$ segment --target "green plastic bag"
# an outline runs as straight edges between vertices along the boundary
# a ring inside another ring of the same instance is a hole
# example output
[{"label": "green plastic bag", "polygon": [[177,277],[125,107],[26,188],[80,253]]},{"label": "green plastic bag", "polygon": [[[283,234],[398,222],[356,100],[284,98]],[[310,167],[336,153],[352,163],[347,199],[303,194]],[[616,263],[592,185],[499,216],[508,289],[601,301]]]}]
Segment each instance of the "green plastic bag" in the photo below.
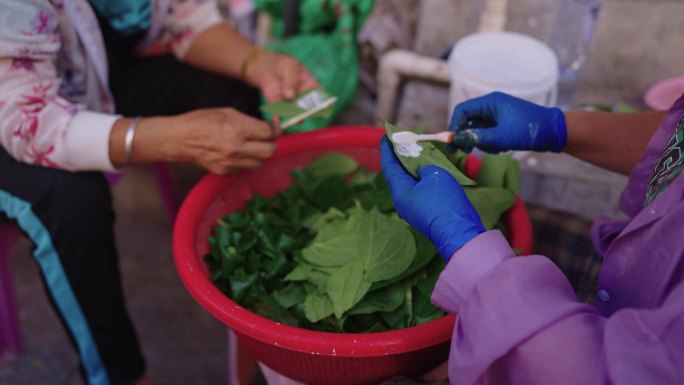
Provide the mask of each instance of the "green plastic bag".
[{"label": "green plastic bag", "polygon": [[[356,37],[373,6],[373,0],[302,0],[300,4],[300,15],[298,33],[285,39],[275,41],[267,46],[268,50],[293,56],[306,66],[331,96],[337,96],[338,100],[334,106],[333,113],[328,116],[309,119],[288,129],[287,133],[309,130],[329,126],[336,116],[354,99],[359,81],[359,67]],[[286,2],[282,0],[255,0],[255,5],[259,10],[269,13],[274,19],[274,33],[276,37],[283,28],[282,20]]]}]

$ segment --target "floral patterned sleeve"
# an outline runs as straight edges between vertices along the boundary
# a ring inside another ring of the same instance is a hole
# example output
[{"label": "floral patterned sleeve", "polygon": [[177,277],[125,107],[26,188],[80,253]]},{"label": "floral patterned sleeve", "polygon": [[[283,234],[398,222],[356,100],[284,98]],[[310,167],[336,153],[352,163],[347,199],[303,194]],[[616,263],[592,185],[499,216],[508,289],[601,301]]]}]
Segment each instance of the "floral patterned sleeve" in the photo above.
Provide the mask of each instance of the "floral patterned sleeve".
[{"label": "floral patterned sleeve", "polygon": [[58,95],[60,84],[55,63],[61,47],[59,31],[59,10],[48,1],[34,1],[30,2],[7,0],[0,0],[0,144],[17,160],[36,165],[73,170],[113,170],[108,154],[108,142],[109,132],[116,116],[85,111],[84,105],[71,103]]},{"label": "floral patterned sleeve", "polygon": [[172,0],[169,14],[165,21],[163,30],[161,36],[161,41],[170,46],[175,56],[181,59],[185,56],[194,38],[200,33],[210,27],[222,21],[216,2],[211,0]]}]

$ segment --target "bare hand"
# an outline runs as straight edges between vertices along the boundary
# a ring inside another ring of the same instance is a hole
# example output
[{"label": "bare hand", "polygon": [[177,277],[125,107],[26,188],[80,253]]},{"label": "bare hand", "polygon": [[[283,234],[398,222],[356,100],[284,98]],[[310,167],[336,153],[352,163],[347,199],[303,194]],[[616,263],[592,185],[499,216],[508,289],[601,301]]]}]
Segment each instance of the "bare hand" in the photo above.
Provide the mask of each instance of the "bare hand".
[{"label": "bare hand", "polygon": [[256,57],[252,63],[247,67],[246,74],[246,80],[251,84],[260,88],[265,98],[269,103],[285,99],[292,99],[299,93],[306,90],[319,87],[320,85],[305,66],[292,57],[275,53],[264,51]]},{"label": "bare hand", "polygon": [[177,116],[174,123],[181,133],[181,159],[177,161],[190,161],[214,173],[223,175],[233,173],[243,169],[254,169],[260,167],[264,160],[272,156],[277,148],[273,140],[280,134],[279,130],[260,120],[251,117],[231,108],[217,108],[211,109],[198,110]]}]

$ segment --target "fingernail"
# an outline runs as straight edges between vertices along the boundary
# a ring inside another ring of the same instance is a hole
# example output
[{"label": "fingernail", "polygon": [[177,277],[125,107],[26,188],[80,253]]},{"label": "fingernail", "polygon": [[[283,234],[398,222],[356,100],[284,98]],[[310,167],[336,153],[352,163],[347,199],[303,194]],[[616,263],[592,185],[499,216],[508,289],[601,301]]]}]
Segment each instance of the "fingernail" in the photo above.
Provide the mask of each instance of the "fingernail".
[{"label": "fingernail", "polygon": [[289,99],[293,98],[295,96],[293,91],[290,89],[286,89],[284,92],[285,97]]}]

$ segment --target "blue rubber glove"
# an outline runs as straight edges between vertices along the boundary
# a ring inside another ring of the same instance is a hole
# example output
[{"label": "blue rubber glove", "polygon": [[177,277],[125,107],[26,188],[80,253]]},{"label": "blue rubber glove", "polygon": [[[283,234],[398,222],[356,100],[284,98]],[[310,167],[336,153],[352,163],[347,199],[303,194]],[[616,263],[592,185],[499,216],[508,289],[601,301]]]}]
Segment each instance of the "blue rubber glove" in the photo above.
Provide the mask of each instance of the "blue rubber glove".
[{"label": "blue rubber glove", "polygon": [[452,254],[473,238],[486,231],[482,224],[478,214],[470,202],[460,184],[445,170],[437,166],[427,165],[419,169],[420,180],[417,180],[405,170],[394,153],[392,146],[387,138],[383,137],[380,144],[382,159],[382,168],[399,216],[416,229],[433,243],[447,262]]},{"label": "blue rubber glove", "polygon": [[484,151],[494,153],[510,150],[528,150],[561,152],[565,147],[567,140],[566,124],[563,112],[556,107],[548,108],[499,92],[495,92],[484,96],[468,100],[457,105],[453,112],[449,130],[456,132],[453,141],[456,146],[468,152],[474,147],[478,147]]}]

